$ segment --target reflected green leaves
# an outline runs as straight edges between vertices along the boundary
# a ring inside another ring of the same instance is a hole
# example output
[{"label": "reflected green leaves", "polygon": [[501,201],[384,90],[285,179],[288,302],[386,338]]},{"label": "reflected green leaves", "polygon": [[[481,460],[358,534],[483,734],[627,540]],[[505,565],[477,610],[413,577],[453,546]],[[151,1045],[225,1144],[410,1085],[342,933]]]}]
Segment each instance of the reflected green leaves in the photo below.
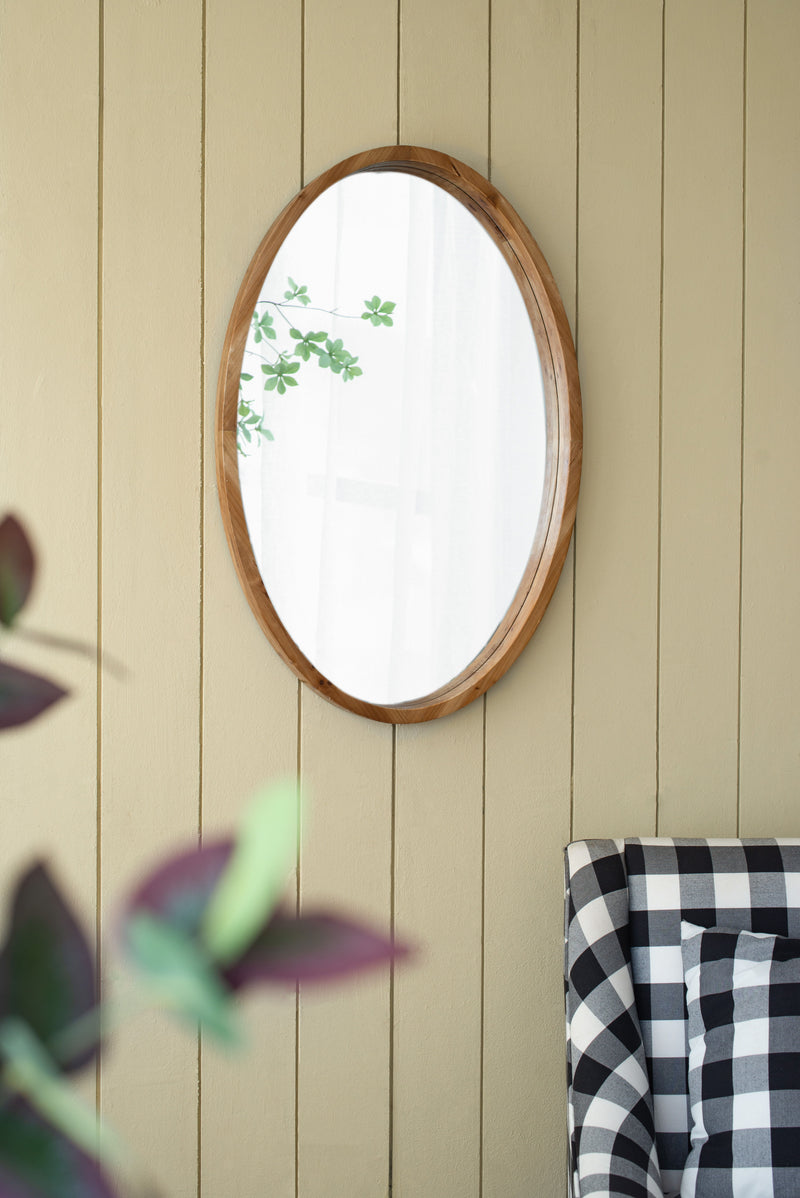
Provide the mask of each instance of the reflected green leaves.
[{"label": "reflected green leaves", "polygon": [[[263,391],[283,396],[290,389],[299,386],[296,376],[302,364],[316,360],[318,366],[340,376],[343,382],[351,381],[364,374],[358,356],[345,349],[342,338],[333,338],[328,330],[301,330],[289,318],[284,310],[301,311],[309,307],[311,300],[307,285],[298,283],[289,275],[283,301],[259,299],[251,317],[250,335],[244,356],[261,358],[261,371],[265,377]],[[264,422],[264,412],[259,410],[252,395],[248,394],[243,385],[252,382],[254,375],[248,371],[240,373],[237,431],[237,446],[240,454],[247,456],[249,447],[257,448],[261,440],[274,441],[274,436]],[[365,311],[359,316],[374,327],[393,326],[396,303],[376,295],[364,301]],[[280,341],[276,324],[276,315],[282,316],[290,341],[283,346],[269,344]],[[317,308],[332,317],[358,320],[359,315],[349,315],[332,308]],[[269,352],[274,358],[264,358],[262,350]]]}]

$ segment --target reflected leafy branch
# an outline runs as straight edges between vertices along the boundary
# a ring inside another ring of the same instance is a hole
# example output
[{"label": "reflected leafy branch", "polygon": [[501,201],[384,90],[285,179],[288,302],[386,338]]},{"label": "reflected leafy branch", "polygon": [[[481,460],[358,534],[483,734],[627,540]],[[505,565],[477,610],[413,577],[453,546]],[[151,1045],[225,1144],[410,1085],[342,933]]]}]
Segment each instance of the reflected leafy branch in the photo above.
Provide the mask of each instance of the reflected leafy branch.
[{"label": "reflected leafy branch", "polygon": [[[321,312],[336,318],[368,321],[373,327],[392,326],[396,304],[377,295],[363,301],[365,311],[355,314],[340,313],[336,308],[313,307],[307,285],[300,285],[289,275],[283,300],[259,299],[251,318],[250,336],[245,352],[246,357],[259,359],[264,381],[263,391],[283,395],[299,385],[297,376],[302,364],[315,360],[318,366],[340,376],[345,383],[363,375],[358,356],[346,349],[341,338],[333,338],[327,329],[300,330],[286,311]],[[245,389],[244,384],[252,382],[255,376],[247,370],[240,373],[238,405],[237,440],[239,452],[246,457],[249,447],[258,447],[262,439],[272,441],[274,437]],[[276,313],[281,316],[287,328],[292,343],[282,346],[275,320]],[[273,361],[265,358],[261,350],[267,350],[274,355]],[[258,351],[250,345],[261,347]]]}]

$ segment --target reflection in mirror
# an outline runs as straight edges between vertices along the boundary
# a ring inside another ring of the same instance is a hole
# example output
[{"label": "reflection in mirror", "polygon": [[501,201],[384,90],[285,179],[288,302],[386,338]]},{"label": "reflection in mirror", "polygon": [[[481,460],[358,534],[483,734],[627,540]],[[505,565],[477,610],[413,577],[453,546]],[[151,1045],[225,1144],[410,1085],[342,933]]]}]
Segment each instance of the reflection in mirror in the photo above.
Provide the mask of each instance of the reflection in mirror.
[{"label": "reflection in mirror", "polygon": [[299,676],[337,703],[376,719],[404,722],[446,714],[481,694],[512,664],[541,618],[563,565],[574,519],[581,459],[580,404],[574,350],[558,292],[537,246],[510,206],[480,175],[442,154],[409,146],[357,154],[305,188],[278,219],[251,263],[231,317],[220,376],[217,432],[220,499],[231,551],[248,599],[270,640]]},{"label": "reflection in mirror", "polygon": [[331,186],[297,221],[274,258],[255,308],[243,360],[238,467],[245,515],[258,568],[276,612],[303,654],[343,690],[370,703],[391,705],[428,694],[447,684],[479,653],[501,621],[523,577],[539,522],[545,470],[545,408],[536,342],[520,291],[495,242],[462,203],[432,183],[409,174],[376,172],[350,176]]}]

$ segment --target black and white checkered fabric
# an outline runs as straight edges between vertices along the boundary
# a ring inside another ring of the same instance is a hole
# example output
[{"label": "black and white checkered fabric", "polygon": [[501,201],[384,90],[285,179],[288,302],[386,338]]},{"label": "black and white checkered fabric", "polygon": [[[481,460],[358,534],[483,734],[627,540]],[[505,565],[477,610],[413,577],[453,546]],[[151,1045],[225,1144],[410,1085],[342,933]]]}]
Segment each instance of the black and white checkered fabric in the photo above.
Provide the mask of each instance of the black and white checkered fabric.
[{"label": "black and white checkered fabric", "polygon": [[757,1194],[775,1198],[796,1198],[800,1193],[800,940],[717,928],[707,930],[684,921],[682,928],[689,1029],[689,1091],[692,1122],[691,1149],[683,1172],[681,1198],[752,1198]]},{"label": "black and white checkered fabric", "polygon": [[686,1014],[680,928],[682,919],[704,927],[722,926],[796,937],[800,934],[800,840],[718,840],[650,838],[575,842],[567,848],[566,974],[569,1110],[573,1194],[578,1198],[601,1194],[640,1198],[678,1194],[689,1147]]}]

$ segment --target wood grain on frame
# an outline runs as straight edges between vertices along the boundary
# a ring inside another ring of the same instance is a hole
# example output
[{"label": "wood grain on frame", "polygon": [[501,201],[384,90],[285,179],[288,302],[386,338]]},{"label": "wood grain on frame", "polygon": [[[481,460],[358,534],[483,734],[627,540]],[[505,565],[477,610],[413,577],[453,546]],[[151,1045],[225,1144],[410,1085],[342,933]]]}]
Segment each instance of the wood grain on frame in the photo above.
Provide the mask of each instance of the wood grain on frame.
[{"label": "wood grain on frame", "polygon": [[[200,576],[200,202],[202,37],[200,8],[191,0],[177,0],[169,5],[133,5],[117,0],[104,6],[103,278],[103,436],[102,543],[104,648],[127,667],[125,679],[105,679],[102,710],[102,895],[104,931],[110,935],[122,890],[155,861],[179,846],[196,843],[198,831],[199,590]],[[195,1192],[197,1169],[197,1042],[166,1016],[144,1016],[119,1033],[101,1071],[101,1108],[170,1198],[186,1198]]]}]

